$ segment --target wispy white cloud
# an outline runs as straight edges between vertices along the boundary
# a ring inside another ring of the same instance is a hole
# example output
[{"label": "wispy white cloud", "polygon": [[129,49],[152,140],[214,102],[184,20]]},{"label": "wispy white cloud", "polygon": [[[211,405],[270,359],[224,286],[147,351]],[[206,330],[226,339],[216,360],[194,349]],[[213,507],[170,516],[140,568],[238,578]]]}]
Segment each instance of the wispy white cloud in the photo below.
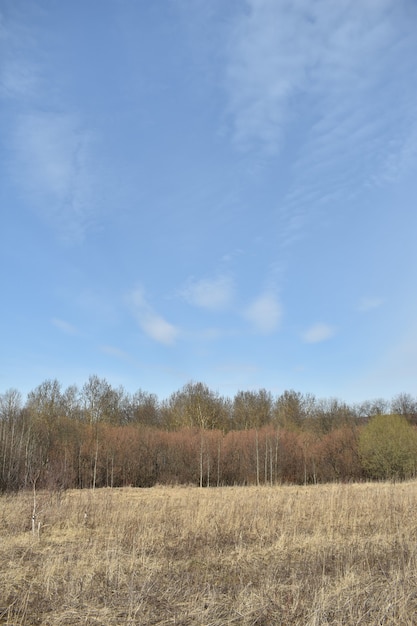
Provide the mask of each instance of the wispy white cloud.
[{"label": "wispy white cloud", "polygon": [[263,334],[271,334],[277,330],[281,321],[282,313],[282,308],[275,294],[271,292],[265,292],[253,301],[247,308],[244,313],[245,318],[251,322],[255,330]]},{"label": "wispy white cloud", "polygon": [[90,133],[82,128],[73,115],[53,113],[31,113],[20,116],[17,120],[13,138],[13,157],[11,161],[11,175],[25,195],[35,205],[37,210],[51,225],[57,229],[61,238],[70,241],[81,241],[93,216],[91,151],[92,137]]},{"label": "wispy white cloud", "polygon": [[342,198],[351,197],[370,185],[390,183],[417,165],[417,69],[413,60],[417,54],[417,8],[404,0],[364,0],[358,4],[343,0],[334,3],[328,0],[286,2],[274,0],[247,0],[245,7],[233,22],[226,66],[226,81],[233,140],[238,149],[259,153],[273,154],[279,152],[290,135],[295,143],[292,149],[300,155],[292,167],[293,184],[277,211],[282,243],[293,243],[306,228],[313,211],[317,214],[323,206]]},{"label": "wispy white cloud", "polygon": [[[395,182],[399,180],[403,174],[406,174],[412,170],[414,171],[417,160],[417,121],[414,120],[414,124],[410,124],[405,133],[404,137],[395,139],[388,143],[386,153],[381,165],[380,170],[373,175],[370,180],[371,184],[381,185],[387,182]],[[417,102],[414,111],[414,119],[417,120]]]},{"label": "wispy white cloud", "polygon": [[39,35],[30,18],[43,12],[35,3],[23,12],[18,8],[7,17],[0,11],[0,98],[8,108],[8,127],[3,141],[9,178],[26,202],[55,232],[60,239],[68,243],[80,243],[96,218],[97,194],[98,187],[95,183],[97,169],[97,157],[92,156],[95,151],[93,133],[85,125],[80,114],[71,109],[57,87],[52,63],[47,63],[38,42]]},{"label": "wispy white cloud", "polygon": [[72,335],[78,335],[79,333],[78,329],[75,326],[64,320],[56,318],[53,318],[51,321],[53,325],[61,331],[67,334]]},{"label": "wispy white cloud", "polygon": [[182,295],[190,304],[213,311],[217,311],[226,309],[232,304],[235,293],[235,288],[233,280],[230,276],[220,276],[213,279],[190,280],[182,291]]},{"label": "wispy white cloud", "polygon": [[[0,97],[10,99],[29,99],[36,96],[41,87],[42,73],[40,64],[37,58],[36,44],[30,26],[22,19],[17,19],[18,8],[14,17],[10,17],[13,11],[6,17],[6,13],[0,6]],[[30,24],[29,14],[35,9],[32,4],[25,16],[26,20]]]},{"label": "wispy white cloud", "polygon": [[109,345],[101,345],[100,348],[101,352],[125,361],[131,361],[131,359],[130,355],[126,352],[116,347]]},{"label": "wispy white cloud", "polygon": [[301,41],[303,46],[307,43],[299,33],[297,12],[279,2],[271,0],[248,0],[246,8],[234,25],[229,46],[229,62],[227,66],[227,83],[230,112],[233,120],[234,132],[234,139],[237,145],[246,149],[254,144],[263,147],[269,152],[275,152],[280,148],[290,109],[290,101],[296,90],[302,87],[307,59],[299,48]]},{"label": "wispy white cloud", "polygon": [[179,328],[169,322],[159,314],[155,312],[146,299],[143,289],[137,288],[130,293],[128,298],[132,311],[142,331],[148,336],[154,340],[165,345],[173,345],[179,336],[180,332]]},{"label": "wispy white cloud", "polygon": [[35,94],[40,82],[39,69],[35,63],[27,60],[12,59],[2,64],[0,72],[0,93],[2,97],[9,98],[17,98],[28,97]]},{"label": "wispy white cloud", "polygon": [[[412,45],[413,29],[408,25],[403,3],[392,0],[365,0],[358,5],[345,0],[335,3],[325,0],[319,0],[313,3],[308,0],[286,3],[274,0],[247,0],[247,8],[235,22],[231,37],[227,70],[230,109],[233,119],[236,139],[246,144],[252,142],[264,144],[270,148],[279,148],[283,133],[296,118],[301,97],[309,98],[315,114],[316,127],[336,132],[343,113],[348,113],[347,122],[353,125],[357,137],[349,136],[355,142],[360,134],[367,140],[367,127],[360,123],[368,116],[370,103],[368,96],[370,88],[383,87],[380,83],[385,71],[392,69],[399,34],[403,35],[400,46]],[[378,127],[374,115],[366,121],[374,130]],[[324,139],[321,132],[316,142]],[[409,70],[414,67],[410,58]],[[355,107],[360,102],[362,110]],[[412,93],[403,95],[408,99]],[[332,103],[336,108],[327,108]]]},{"label": "wispy white cloud", "polygon": [[329,339],[334,336],[336,332],[335,328],[329,325],[322,323],[318,323],[313,325],[304,332],[302,336],[304,342],[309,343],[319,343]]},{"label": "wispy white cloud", "polygon": [[367,312],[381,307],[384,302],[383,298],[375,297],[363,297],[358,304],[357,310],[361,312]]}]

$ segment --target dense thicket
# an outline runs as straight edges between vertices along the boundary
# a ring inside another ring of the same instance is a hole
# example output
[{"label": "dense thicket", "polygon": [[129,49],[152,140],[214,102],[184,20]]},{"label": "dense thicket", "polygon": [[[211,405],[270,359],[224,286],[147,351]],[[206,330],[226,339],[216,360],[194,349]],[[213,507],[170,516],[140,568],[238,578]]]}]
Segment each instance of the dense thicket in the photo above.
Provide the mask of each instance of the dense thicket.
[{"label": "dense thicket", "polygon": [[120,388],[114,388],[104,379],[91,375],[81,389],[73,386],[63,390],[58,380],[47,380],[29,393],[25,402],[18,390],[10,389],[0,395],[0,490],[15,490],[34,486],[57,489],[131,485],[144,487],[160,483],[180,483],[204,486],[289,482],[304,483],[370,478],[407,477],[415,475],[417,464],[417,399],[403,393],[388,402],[381,399],[352,406],[335,399],[320,400],[309,394],[286,390],[276,398],[265,390],[239,392],[231,399],[222,397],[202,383],[189,383],[162,402],[154,395],[140,390],[133,395]]}]

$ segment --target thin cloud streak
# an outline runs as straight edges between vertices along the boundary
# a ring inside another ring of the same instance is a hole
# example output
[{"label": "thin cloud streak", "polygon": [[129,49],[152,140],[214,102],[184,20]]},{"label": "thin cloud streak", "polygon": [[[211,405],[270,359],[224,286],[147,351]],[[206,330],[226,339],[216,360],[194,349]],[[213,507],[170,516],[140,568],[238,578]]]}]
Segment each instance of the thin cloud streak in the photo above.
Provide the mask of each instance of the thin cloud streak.
[{"label": "thin cloud streak", "polygon": [[51,321],[54,326],[58,329],[66,334],[71,335],[78,335],[79,333],[78,329],[75,326],[64,320],[56,318],[53,318]]},{"label": "thin cloud streak", "polygon": [[316,343],[320,343],[327,340],[331,338],[335,335],[336,331],[334,327],[328,325],[323,323],[317,323],[305,331],[302,336],[304,342],[313,344]]},{"label": "thin cloud streak", "polygon": [[109,345],[101,345],[99,348],[101,352],[110,356],[115,357],[122,360],[122,361],[126,361],[130,362],[132,361],[132,357],[126,352],[116,347]]},{"label": "thin cloud streak", "polygon": [[[23,20],[13,19],[10,14],[6,16],[6,11],[0,7],[0,97],[9,99],[36,98],[37,94],[41,91],[42,71],[40,64],[36,59],[37,55],[36,45],[31,26],[26,25]],[[33,5],[28,10],[33,10]],[[30,18],[26,21],[30,23]]]},{"label": "thin cloud streak", "polygon": [[28,61],[23,61],[14,59],[2,65],[0,79],[0,95],[5,98],[16,98],[29,97],[36,92],[40,81],[39,70],[37,65]]},{"label": "thin cloud streak", "polygon": [[232,279],[228,276],[220,276],[213,279],[190,280],[181,293],[188,303],[193,305],[199,307],[214,311],[220,311],[229,308],[233,301],[235,293],[235,287]]},{"label": "thin cloud streak", "polygon": [[379,308],[383,305],[384,301],[382,298],[374,297],[363,297],[360,301],[356,309],[360,312],[367,312]]},{"label": "thin cloud streak", "polygon": [[131,292],[128,298],[133,314],[141,330],[149,337],[155,341],[164,345],[169,346],[174,345],[180,334],[180,330],[157,313],[153,309],[147,301],[145,297],[143,289],[137,288]]}]

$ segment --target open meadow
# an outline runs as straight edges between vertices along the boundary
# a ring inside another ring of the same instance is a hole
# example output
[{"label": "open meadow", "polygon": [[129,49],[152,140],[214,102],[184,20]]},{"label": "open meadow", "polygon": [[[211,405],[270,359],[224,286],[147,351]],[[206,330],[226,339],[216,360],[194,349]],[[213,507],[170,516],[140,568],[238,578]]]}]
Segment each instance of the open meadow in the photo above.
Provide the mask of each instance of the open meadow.
[{"label": "open meadow", "polygon": [[105,489],[36,493],[36,520],[32,528],[33,492],[24,492],[0,497],[0,624],[16,625],[175,625],[180,626],[271,625],[409,625],[417,623],[417,482],[301,486],[200,488],[192,487],[156,487],[149,489]]}]

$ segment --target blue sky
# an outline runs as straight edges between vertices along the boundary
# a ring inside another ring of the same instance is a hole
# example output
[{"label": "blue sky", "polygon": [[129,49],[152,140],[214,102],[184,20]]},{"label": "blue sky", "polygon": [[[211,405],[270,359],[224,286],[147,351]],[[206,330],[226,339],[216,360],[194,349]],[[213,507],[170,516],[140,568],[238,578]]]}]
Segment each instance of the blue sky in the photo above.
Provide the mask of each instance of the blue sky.
[{"label": "blue sky", "polygon": [[353,402],[406,392],[417,395],[417,60],[417,4],[411,0],[209,0],[71,0],[0,0],[0,106],[1,308],[0,393],[12,386],[25,393],[46,379],[56,378],[65,386],[84,383],[92,373],[133,392],[140,388],[164,398],[193,379],[229,397],[239,390],[266,388],[276,395],[288,388]]}]

